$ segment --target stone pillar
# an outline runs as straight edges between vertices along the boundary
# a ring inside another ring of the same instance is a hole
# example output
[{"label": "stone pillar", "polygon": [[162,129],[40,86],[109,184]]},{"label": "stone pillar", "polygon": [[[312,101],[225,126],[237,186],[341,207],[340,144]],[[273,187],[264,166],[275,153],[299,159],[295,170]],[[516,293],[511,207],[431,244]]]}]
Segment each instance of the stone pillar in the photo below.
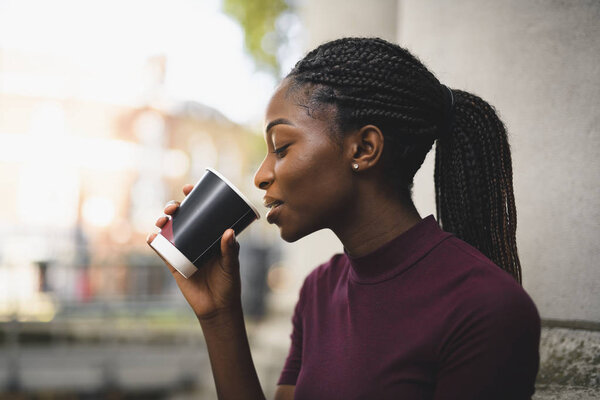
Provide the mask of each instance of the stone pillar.
[{"label": "stone pillar", "polygon": [[299,12],[307,33],[307,50],[311,50],[323,42],[346,36],[360,36],[379,37],[394,42],[397,36],[397,0],[374,0],[370,1],[360,0],[328,0],[324,1],[314,0],[304,0],[299,7]]}]

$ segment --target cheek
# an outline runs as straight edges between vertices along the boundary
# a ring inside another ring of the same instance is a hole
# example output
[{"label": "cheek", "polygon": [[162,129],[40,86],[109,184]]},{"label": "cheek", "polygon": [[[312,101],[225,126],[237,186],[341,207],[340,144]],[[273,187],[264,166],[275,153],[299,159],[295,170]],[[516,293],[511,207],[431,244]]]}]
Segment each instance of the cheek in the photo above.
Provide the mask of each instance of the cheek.
[{"label": "cheek", "polygon": [[302,199],[303,195],[310,190],[314,182],[317,168],[310,161],[310,157],[287,157],[279,162],[275,168],[275,172],[276,180],[281,191],[286,203],[295,203]]},{"label": "cheek", "polygon": [[337,198],[344,193],[344,176],[339,155],[331,151],[313,152],[285,160],[276,172],[279,179],[280,187],[287,202],[299,211],[309,211],[319,213],[319,211],[335,205]]}]

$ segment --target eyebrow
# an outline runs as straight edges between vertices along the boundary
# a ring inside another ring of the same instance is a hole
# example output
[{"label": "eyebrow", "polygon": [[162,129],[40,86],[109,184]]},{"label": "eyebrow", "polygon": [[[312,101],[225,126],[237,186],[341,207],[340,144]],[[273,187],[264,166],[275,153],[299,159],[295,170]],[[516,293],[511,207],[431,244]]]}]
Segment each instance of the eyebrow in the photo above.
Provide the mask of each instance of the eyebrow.
[{"label": "eyebrow", "polygon": [[290,121],[284,118],[279,118],[270,122],[265,129],[265,133],[267,133],[272,127],[276,125],[283,124],[293,126],[295,125]]}]

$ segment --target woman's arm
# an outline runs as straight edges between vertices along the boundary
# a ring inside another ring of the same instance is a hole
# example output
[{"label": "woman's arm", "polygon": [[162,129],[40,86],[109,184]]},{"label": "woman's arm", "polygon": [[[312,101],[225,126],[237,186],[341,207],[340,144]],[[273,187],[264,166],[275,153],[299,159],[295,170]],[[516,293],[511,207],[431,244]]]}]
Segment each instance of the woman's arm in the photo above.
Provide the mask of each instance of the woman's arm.
[{"label": "woman's arm", "polygon": [[[241,305],[241,286],[238,255],[240,250],[233,231],[229,228],[221,238],[219,253],[209,260],[190,277],[186,279],[164,259],[182,293],[192,308],[201,325],[206,341],[213,374],[219,399],[232,400],[246,399],[251,400],[264,398],[250,352]],[[167,206],[164,211],[166,215],[173,215],[180,205],[176,202]],[[169,219],[161,216],[155,224],[161,229]],[[187,195],[192,191],[193,185],[186,185],[182,191]],[[153,240],[156,234],[150,234],[147,239],[148,244]]]},{"label": "woman's arm", "polygon": [[228,312],[223,312],[206,319],[199,318],[206,342],[217,392],[219,399],[265,399],[259,382],[250,351],[241,305]]}]

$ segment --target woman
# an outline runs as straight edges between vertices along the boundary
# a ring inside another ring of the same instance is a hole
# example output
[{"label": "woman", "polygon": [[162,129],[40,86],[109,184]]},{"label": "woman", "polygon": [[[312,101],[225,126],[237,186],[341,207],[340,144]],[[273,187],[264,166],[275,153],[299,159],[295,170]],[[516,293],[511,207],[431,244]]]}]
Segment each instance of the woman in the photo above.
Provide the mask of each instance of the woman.
[{"label": "woman", "polygon": [[[255,177],[255,185],[264,190],[269,222],[277,225],[284,240],[292,242],[319,229],[330,228],[344,244],[344,252],[317,268],[305,279],[294,313],[291,348],[277,387],[276,399],[530,399],[538,366],[539,319],[535,306],[520,285],[521,271],[515,241],[516,215],[513,195],[510,152],[504,128],[491,106],[475,95],[443,86],[410,52],[380,39],[345,38],[324,44],[303,58],[277,88],[267,108],[265,136],[268,152]],[[233,231],[227,230],[221,240],[221,255],[187,281],[171,268],[178,285],[201,322],[219,395],[223,399],[264,398],[250,355],[241,308],[238,247]],[[431,216],[422,219],[411,200],[412,179],[435,141],[436,145],[435,179],[438,222]],[[174,214],[177,203],[166,206],[165,215]],[[162,227],[167,217],[161,217],[156,225]]]}]

